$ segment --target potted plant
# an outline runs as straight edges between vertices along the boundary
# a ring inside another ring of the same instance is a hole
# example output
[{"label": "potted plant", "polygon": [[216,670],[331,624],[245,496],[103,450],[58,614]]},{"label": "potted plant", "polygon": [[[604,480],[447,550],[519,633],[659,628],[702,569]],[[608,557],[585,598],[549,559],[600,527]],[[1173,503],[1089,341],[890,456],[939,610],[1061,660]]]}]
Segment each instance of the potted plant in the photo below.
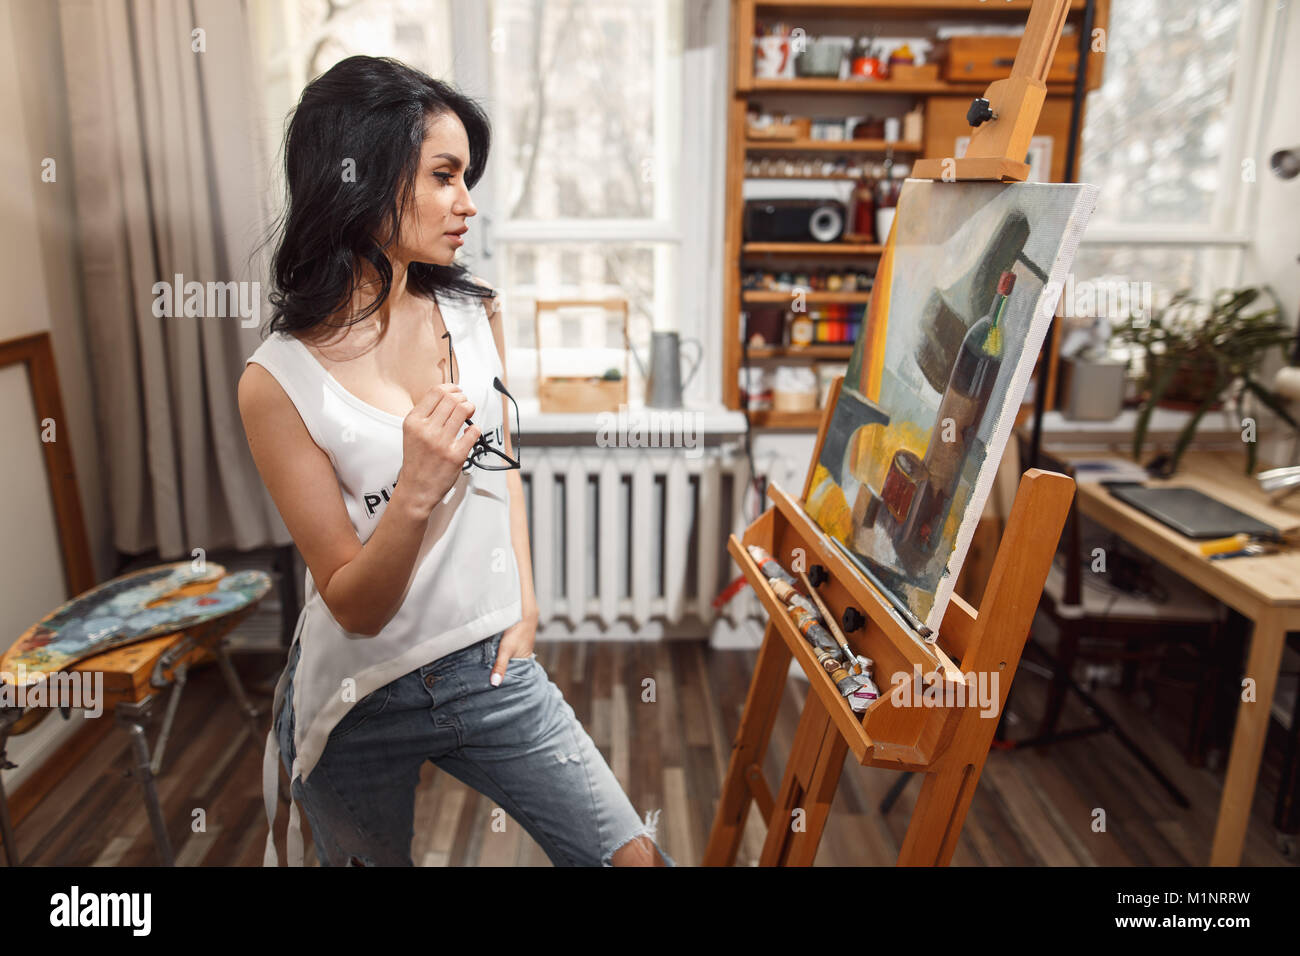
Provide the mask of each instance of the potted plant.
[{"label": "potted plant", "polygon": [[[1255,378],[1268,350],[1291,345],[1296,333],[1281,318],[1275,299],[1274,307],[1250,309],[1262,293],[1257,287],[1218,291],[1207,309],[1186,290],[1176,293],[1166,305],[1153,311],[1150,317],[1130,315],[1114,329],[1113,338],[1143,355],[1142,399],[1134,432],[1133,458],[1141,456],[1153,410],[1162,403],[1189,409],[1192,414],[1178,437],[1167,471],[1172,474],[1195,434],[1196,428],[1206,412],[1220,405],[1230,387],[1235,387],[1234,403],[1240,419],[1244,418],[1245,398],[1250,394],[1295,429],[1300,428],[1282,398]],[[1247,442],[1247,474],[1254,472],[1257,455],[1257,442]]]}]

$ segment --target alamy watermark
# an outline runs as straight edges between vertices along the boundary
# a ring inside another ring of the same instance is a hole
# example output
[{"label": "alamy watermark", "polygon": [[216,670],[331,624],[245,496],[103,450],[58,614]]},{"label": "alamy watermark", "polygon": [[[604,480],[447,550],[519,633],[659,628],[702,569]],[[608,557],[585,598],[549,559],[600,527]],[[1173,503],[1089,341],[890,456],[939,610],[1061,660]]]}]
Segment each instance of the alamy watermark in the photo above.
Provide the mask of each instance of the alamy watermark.
[{"label": "alamy watermark", "polygon": [[260,323],[261,301],[261,287],[258,281],[199,282],[185,280],[183,274],[175,274],[171,283],[160,280],[154,283],[151,290],[154,296],[152,314],[156,317],[239,317],[243,328],[255,327]]},{"label": "alamy watermark", "polygon": [[53,927],[118,927],[131,929],[134,936],[148,936],[151,931],[151,892],[104,892],[82,891],[79,885],[73,884],[68,892],[55,893],[50,898],[49,924]]},{"label": "alamy watermark", "polygon": [[51,673],[29,671],[20,664],[16,673],[7,671],[0,672],[0,707],[7,708],[64,707],[86,710],[86,717],[100,717],[103,712],[103,672],[83,672],[61,671]]},{"label": "alamy watermark", "polygon": [[603,411],[598,415],[595,445],[599,447],[656,448],[684,448],[686,458],[699,458],[703,453],[701,413],[683,410],[661,410],[650,408],[629,409],[627,405],[620,403],[617,413]]},{"label": "alamy watermark", "polygon": [[1119,320],[1132,316],[1139,320],[1148,320],[1152,313],[1153,287],[1150,281],[1141,282],[1105,279],[1076,281],[1072,273],[1066,276],[1059,302],[1052,299],[1050,287],[1043,302],[1052,302],[1056,316],[1089,318],[1102,317]]},{"label": "alamy watermark", "polygon": [[[999,710],[999,674],[995,672],[969,672],[962,675],[964,681],[944,681],[938,670],[923,674],[920,664],[914,664],[912,674],[900,670],[891,677],[893,688],[889,695],[894,707],[980,707],[982,717],[997,717]],[[910,693],[906,686],[910,681]]]}]

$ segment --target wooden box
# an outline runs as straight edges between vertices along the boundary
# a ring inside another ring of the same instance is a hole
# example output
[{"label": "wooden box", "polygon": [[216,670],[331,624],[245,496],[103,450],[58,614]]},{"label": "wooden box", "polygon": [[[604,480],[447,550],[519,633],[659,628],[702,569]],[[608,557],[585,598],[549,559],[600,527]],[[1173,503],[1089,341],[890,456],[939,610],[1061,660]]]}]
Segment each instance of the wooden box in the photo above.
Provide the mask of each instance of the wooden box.
[{"label": "wooden box", "polygon": [[619,406],[627,402],[627,387],[626,378],[619,380],[605,380],[597,378],[549,377],[540,381],[538,388],[540,411],[545,412],[599,412],[604,411],[617,412]]},{"label": "wooden box", "polygon": [[587,376],[543,376],[541,355],[543,350],[541,312],[575,308],[598,308],[621,313],[623,341],[627,342],[627,323],[628,307],[625,299],[603,300],[538,300],[535,304],[535,341],[537,360],[537,386],[540,412],[547,413],[617,412],[628,400],[628,365],[627,350],[623,350],[622,379],[605,379],[599,375]]},{"label": "wooden box", "polygon": [[764,141],[791,141],[811,138],[811,117],[795,117],[784,123],[774,122],[770,124],[761,126],[751,124],[747,125],[747,138],[751,140]]},{"label": "wooden box", "polygon": [[[1009,76],[1020,44],[1020,36],[966,36],[949,39],[945,79],[956,82],[989,82]],[[1077,68],[1078,52],[1074,37],[1066,37],[1059,43],[1047,77],[1048,82],[1073,82]]]},{"label": "wooden box", "polygon": [[907,64],[894,65],[889,68],[890,80],[900,82],[937,82],[939,78],[939,65],[935,63],[927,63],[923,65]]}]

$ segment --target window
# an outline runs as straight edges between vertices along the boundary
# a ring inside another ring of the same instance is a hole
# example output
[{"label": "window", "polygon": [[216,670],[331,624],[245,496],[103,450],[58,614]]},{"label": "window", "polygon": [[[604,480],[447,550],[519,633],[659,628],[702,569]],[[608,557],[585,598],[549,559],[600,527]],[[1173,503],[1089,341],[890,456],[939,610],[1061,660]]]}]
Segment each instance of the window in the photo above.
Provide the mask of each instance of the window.
[{"label": "window", "polygon": [[1226,225],[1220,179],[1225,163],[1234,73],[1237,69],[1236,35],[1241,25],[1242,0],[1200,0],[1193,4],[1171,0],[1132,0],[1112,7],[1103,86],[1090,94],[1086,112],[1087,132],[1082,142],[1081,165],[1084,180],[1102,187],[1094,223],[1209,227]]},{"label": "window", "polygon": [[1088,96],[1080,154],[1079,179],[1100,186],[1099,202],[1072,267],[1077,279],[1148,283],[1156,306],[1177,289],[1190,288],[1200,297],[1239,282],[1245,247],[1249,244],[1251,184],[1267,170],[1255,167],[1254,141],[1265,97],[1260,92],[1276,64],[1267,62],[1258,74],[1257,63],[1268,60],[1270,26],[1275,26],[1273,4],[1255,0],[1130,0],[1111,5],[1103,85]]},{"label": "window", "polygon": [[[645,349],[652,328],[676,329],[716,355],[721,336],[722,216],[730,4],[719,0],[249,0],[262,76],[265,141],[272,189],[267,214],[275,212],[282,190],[276,165],[286,117],[307,82],[343,57],[359,53],[393,57],[457,86],[484,106],[492,122],[493,144],[487,172],[472,194],[480,213],[472,221],[461,261],[499,290],[505,316],[511,391],[522,399],[535,394],[534,303],[537,299],[628,299],[630,339]],[[720,401],[720,371],[706,362],[689,389],[697,400]],[[598,349],[591,350],[591,368],[569,374],[602,374],[613,363]],[[628,400],[640,400],[641,379],[633,365]]]},{"label": "window", "polygon": [[[505,221],[671,218],[673,168],[654,176],[657,166],[677,158],[674,137],[677,110],[663,108],[679,68],[680,46],[670,27],[681,15],[676,2],[631,0],[491,0],[492,35],[513,37],[511,43],[492,43],[493,120],[497,137],[496,172],[503,191]],[[575,194],[562,194],[560,185],[567,180],[583,185]]]},{"label": "window", "polygon": [[449,0],[272,0],[253,0],[250,9],[263,86],[264,127],[272,156],[279,149],[287,116],[307,83],[347,56],[360,54],[394,57],[443,80],[451,81],[452,57]]},{"label": "window", "polygon": [[[644,346],[653,327],[675,327],[677,270],[682,239],[677,186],[681,156],[682,5],[680,0],[492,0],[488,6],[488,101],[495,139],[488,175],[492,178],[491,256],[499,271],[492,279],[502,292],[512,378],[523,382],[516,394],[535,394],[536,355],[523,352],[523,343],[533,346],[534,303],[538,299],[626,299],[629,304],[629,333],[633,342]],[[589,349],[543,357],[543,374],[598,374],[623,365],[621,329],[603,332],[585,326],[576,334],[597,336]],[[559,345],[564,329],[543,321],[544,346]],[[633,374],[629,400],[637,401],[639,377]]]}]

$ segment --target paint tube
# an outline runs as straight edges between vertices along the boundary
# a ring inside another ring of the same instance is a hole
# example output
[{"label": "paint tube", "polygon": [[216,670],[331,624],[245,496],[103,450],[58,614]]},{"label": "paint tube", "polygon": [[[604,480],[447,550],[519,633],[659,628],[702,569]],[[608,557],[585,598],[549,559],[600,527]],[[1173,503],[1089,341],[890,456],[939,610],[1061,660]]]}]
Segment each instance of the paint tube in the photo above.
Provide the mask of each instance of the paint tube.
[{"label": "paint tube", "polygon": [[790,608],[792,617],[801,634],[816,648],[821,648],[839,654],[839,646],[819,620],[815,613],[811,614],[802,608]]},{"label": "paint tube", "polygon": [[779,599],[792,608],[796,607],[801,608],[811,613],[821,622],[821,614],[813,602],[784,581],[779,579],[771,579],[770,586]]},{"label": "paint tube", "polygon": [[860,713],[866,710],[879,696],[874,684],[869,684],[852,691],[847,698],[851,708],[856,713]]},{"label": "paint tube", "polygon": [[796,583],[794,578],[764,549],[756,545],[750,545],[747,549],[751,557],[755,560],[763,574],[770,579],[784,581],[793,587]]},{"label": "paint tube", "polygon": [[859,655],[850,669],[850,678],[856,685],[848,696],[851,709],[855,712],[860,712],[864,710],[875,700],[879,697],[879,691],[869,675],[868,671],[870,660]]},{"label": "paint tube", "polygon": [[831,677],[842,696],[847,696],[857,689],[858,684],[846,668],[838,655],[838,648],[834,651],[815,647],[814,651],[820,664]]}]

